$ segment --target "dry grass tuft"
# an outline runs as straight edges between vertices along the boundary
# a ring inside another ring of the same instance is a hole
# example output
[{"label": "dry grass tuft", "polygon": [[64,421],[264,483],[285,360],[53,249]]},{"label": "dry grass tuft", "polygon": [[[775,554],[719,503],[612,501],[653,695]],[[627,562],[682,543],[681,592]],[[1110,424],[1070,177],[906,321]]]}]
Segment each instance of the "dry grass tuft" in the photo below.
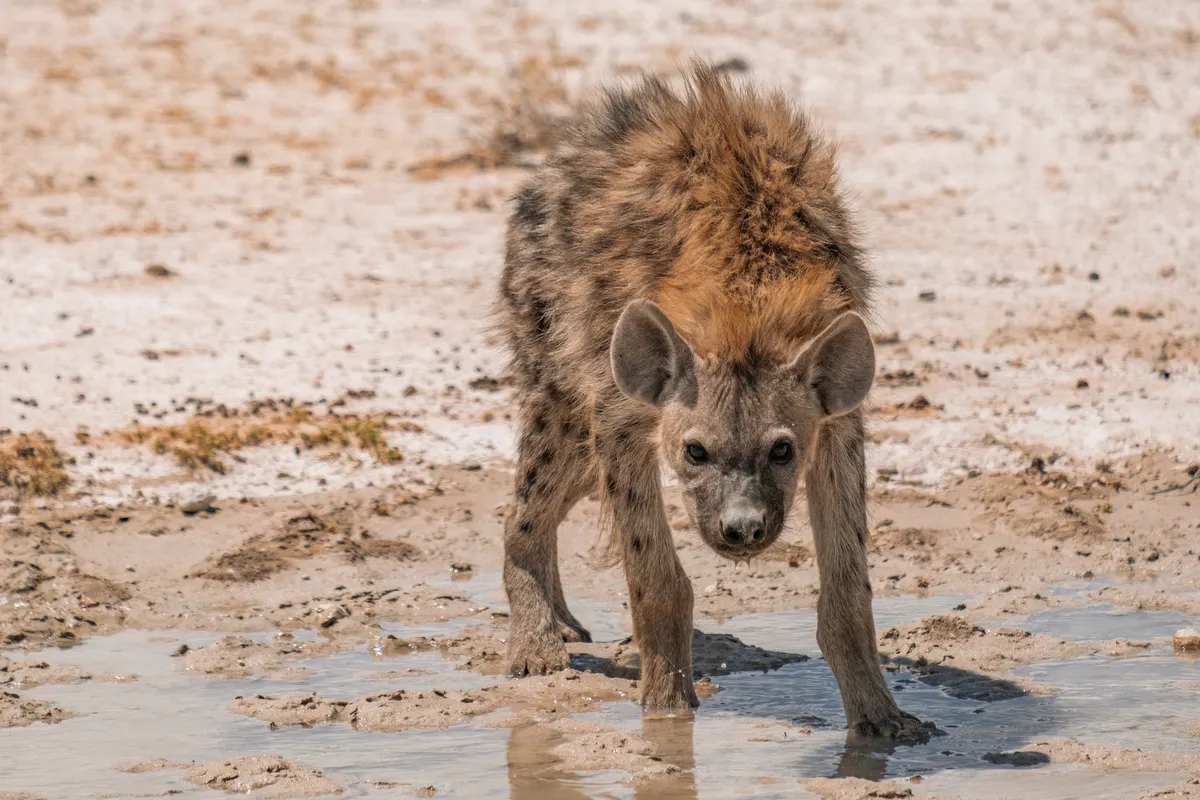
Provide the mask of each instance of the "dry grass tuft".
[{"label": "dry grass tuft", "polygon": [[71,483],[65,468],[74,463],[74,459],[62,453],[55,442],[43,433],[11,435],[0,435],[0,487],[16,489],[17,493],[39,496],[56,496]]},{"label": "dry grass tuft", "polygon": [[200,417],[180,426],[141,427],[119,432],[120,439],[127,444],[149,445],[155,453],[169,455],[181,466],[190,470],[206,469],[224,475],[229,469],[229,460],[242,461],[236,452],[246,448],[272,444],[293,444],[298,451],[317,449],[335,451],[355,449],[369,454],[377,465],[403,461],[403,454],[387,442],[386,432],[392,430],[419,431],[420,427],[409,421],[396,419],[391,415],[364,416],[336,414],[314,415],[308,408],[296,407],[286,412],[266,415],[242,415],[220,418]]}]

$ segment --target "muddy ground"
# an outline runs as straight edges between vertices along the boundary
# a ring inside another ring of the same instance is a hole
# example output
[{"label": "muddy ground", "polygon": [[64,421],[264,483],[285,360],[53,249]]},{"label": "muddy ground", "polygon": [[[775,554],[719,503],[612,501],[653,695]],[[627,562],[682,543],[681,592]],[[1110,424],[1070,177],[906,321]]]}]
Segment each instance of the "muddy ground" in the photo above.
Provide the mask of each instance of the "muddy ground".
[{"label": "muddy ground", "polygon": [[[602,12],[545,2],[127,3],[8,1],[0,4],[0,754],[0,798],[121,797],[223,791],[263,796],[764,797],[1200,797],[1200,667],[1171,638],[1200,621],[1200,181],[1200,14],[1186,3],[997,2],[608,4]],[[585,501],[563,527],[560,549],[566,592],[598,643],[572,646],[572,671],[545,678],[505,681],[500,533],[511,487],[510,393],[487,317],[499,271],[507,201],[552,142],[560,116],[599,82],[672,67],[696,54],[795,95],[841,143],[843,168],[881,284],[871,445],[872,563],[881,654],[901,704],[946,730],[929,745],[886,752],[846,746],[834,684],[811,635],[818,583],[803,503],[779,547],[746,566],[720,561],[699,542],[672,488],[670,518],[697,596],[696,674],[704,704],[695,718],[642,719],[632,704],[638,674],[619,571],[597,571],[598,507]]]}]

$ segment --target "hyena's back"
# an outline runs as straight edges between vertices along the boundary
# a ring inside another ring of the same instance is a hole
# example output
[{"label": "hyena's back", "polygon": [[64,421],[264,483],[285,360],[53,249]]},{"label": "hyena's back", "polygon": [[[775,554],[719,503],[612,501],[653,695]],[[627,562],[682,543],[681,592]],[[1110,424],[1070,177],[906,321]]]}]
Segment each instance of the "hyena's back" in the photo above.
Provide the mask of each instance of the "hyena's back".
[{"label": "hyena's back", "polygon": [[784,361],[843,310],[868,311],[871,281],[854,242],[853,228],[838,192],[833,148],[819,138],[804,115],[780,94],[765,95],[734,85],[703,64],[686,74],[681,91],[656,78],[646,78],[634,87],[610,90],[580,113],[554,154],[517,196],[509,227],[501,303],[519,389],[553,394],[555,400],[583,406],[611,387],[607,352],[615,323],[626,303],[643,297],[655,300],[700,357],[753,366]]}]

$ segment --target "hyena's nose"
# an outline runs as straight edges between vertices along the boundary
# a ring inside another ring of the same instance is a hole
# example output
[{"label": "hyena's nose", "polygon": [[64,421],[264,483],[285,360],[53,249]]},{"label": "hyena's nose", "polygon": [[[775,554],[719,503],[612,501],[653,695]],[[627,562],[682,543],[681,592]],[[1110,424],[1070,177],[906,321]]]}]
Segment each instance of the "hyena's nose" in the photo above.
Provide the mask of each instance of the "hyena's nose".
[{"label": "hyena's nose", "polygon": [[762,512],[745,509],[736,509],[722,515],[721,524],[722,537],[725,543],[730,546],[746,546],[760,542],[765,537],[765,517]]}]

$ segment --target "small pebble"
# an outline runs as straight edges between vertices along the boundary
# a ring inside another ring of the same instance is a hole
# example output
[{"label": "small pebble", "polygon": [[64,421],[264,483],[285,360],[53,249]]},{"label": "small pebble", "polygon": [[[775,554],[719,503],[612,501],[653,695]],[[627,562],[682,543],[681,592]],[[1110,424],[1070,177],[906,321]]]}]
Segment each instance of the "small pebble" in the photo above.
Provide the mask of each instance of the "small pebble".
[{"label": "small pebble", "polygon": [[1173,636],[1174,650],[1176,654],[1200,654],[1200,629],[1192,628],[1178,630]]},{"label": "small pebble", "polygon": [[211,495],[205,495],[187,502],[180,505],[180,510],[183,514],[188,515],[199,513],[212,508],[216,497]]}]

